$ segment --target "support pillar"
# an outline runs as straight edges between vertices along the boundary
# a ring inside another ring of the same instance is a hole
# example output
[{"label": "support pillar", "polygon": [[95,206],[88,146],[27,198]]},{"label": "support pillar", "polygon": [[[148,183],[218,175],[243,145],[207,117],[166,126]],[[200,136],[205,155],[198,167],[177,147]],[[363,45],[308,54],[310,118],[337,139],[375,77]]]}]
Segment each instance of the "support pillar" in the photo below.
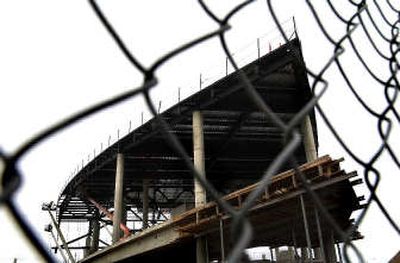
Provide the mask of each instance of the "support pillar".
[{"label": "support pillar", "polygon": [[225,262],[225,251],[224,238],[223,221],[221,217],[219,221],[220,235],[220,241],[221,257],[221,262]]},{"label": "support pillar", "polygon": [[143,225],[142,228],[143,230],[147,228],[148,226],[148,222],[149,204],[149,194],[148,181],[149,180],[145,179],[143,181],[143,210],[142,221]]},{"label": "support pillar", "polygon": [[337,252],[339,257],[339,261],[340,263],[344,262],[343,259],[340,245],[338,244],[340,243],[336,243]]},{"label": "support pillar", "polygon": [[[203,121],[202,113],[199,111],[195,111],[193,114],[193,139],[194,161],[194,165],[199,174],[205,179],[205,167],[204,144]],[[194,182],[195,206],[195,207],[200,206],[206,203],[206,191],[197,179],[195,179]]]},{"label": "support pillar", "polygon": [[[205,178],[205,166],[204,143],[203,117],[200,111],[194,111],[192,119],[193,123],[192,125],[193,129],[193,137],[194,165],[199,175]],[[196,263],[208,263],[207,246],[206,237],[198,237],[196,240]],[[194,182],[195,208],[206,203],[206,191],[198,181],[195,177]]]},{"label": "support pillar", "polygon": [[323,249],[320,249],[324,247],[323,236],[322,231],[319,214],[317,208],[314,208],[316,220],[318,235],[319,243],[319,247],[315,248],[314,247],[315,256],[316,254],[316,259],[323,261],[321,262],[326,262],[325,255]]},{"label": "support pillar", "polygon": [[312,161],[316,159],[317,159],[317,150],[314,138],[313,128],[311,122],[310,116],[306,116],[301,126],[301,130],[303,137],[303,143],[305,150],[306,158],[308,162]]},{"label": "support pillar", "polygon": [[123,187],[124,175],[124,155],[120,153],[117,154],[116,163],[116,170],[115,183],[114,202],[113,225],[113,235],[112,242],[113,244],[117,242],[122,236],[122,233],[120,229],[120,225],[122,222],[124,204],[123,197],[123,193],[124,185]]},{"label": "support pillar", "polygon": [[86,257],[90,255],[92,239],[91,236],[92,235],[91,220],[89,223],[89,228],[87,236],[85,242],[84,257]]},{"label": "support pillar", "polygon": [[[309,162],[317,159],[317,150],[314,138],[314,134],[310,116],[308,114],[303,121],[301,125],[301,130],[303,137],[303,143],[305,151],[307,162]],[[303,195],[301,195],[301,203],[304,223],[305,227],[307,243],[307,248],[301,248],[301,259],[305,262],[312,260],[311,243],[309,233],[305,207]]]},{"label": "support pillar", "polygon": [[271,262],[274,261],[274,257],[273,250],[271,247],[269,248],[270,254]]},{"label": "support pillar", "polygon": [[[306,241],[307,247],[304,252],[302,248],[301,254],[302,252],[302,257],[306,256],[311,255],[311,239],[310,235],[309,228],[306,211],[305,203],[303,195],[300,195],[300,199],[302,214],[304,226]],[[309,256],[308,261],[311,262],[311,258]]]},{"label": "support pillar", "polygon": [[86,248],[84,251],[84,255],[85,257],[97,251],[98,249],[99,243],[100,225],[99,227],[98,215],[97,217],[90,219],[89,224],[88,235],[85,242]]},{"label": "support pillar", "polygon": [[96,217],[91,220],[91,222],[92,236],[90,246],[90,251],[89,253],[91,254],[97,251],[99,247],[100,228],[100,224],[99,219],[100,218]]}]

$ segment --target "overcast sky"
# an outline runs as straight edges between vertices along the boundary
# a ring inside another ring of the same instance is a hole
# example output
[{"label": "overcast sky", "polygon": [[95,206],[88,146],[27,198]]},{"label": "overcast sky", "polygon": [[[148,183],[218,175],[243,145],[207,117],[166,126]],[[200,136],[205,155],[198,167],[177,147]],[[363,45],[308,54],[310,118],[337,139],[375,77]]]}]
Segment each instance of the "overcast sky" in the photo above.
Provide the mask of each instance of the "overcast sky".
[{"label": "overcast sky", "polygon": [[[93,13],[86,1],[15,0],[0,2],[0,85],[1,89],[0,104],[0,147],[10,154],[30,137],[61,119],[97,102],[141,85],[142,78],[138,71],[129,64]],[[133,127],[139,125],[142,111],[146,120],[150,116],[141,98],[136,98],[94,115],[46,140],[27,154],[20,163],[24,176],[24,183],[17,195],[18,203],[26,216],[47,244],[49,238],[42,227],[49,222],[48,216],[41,211],[40,204],[45,201],[56,200],[65,182],[78,165],[93,158],[94,152],[99,153],[102,142],[105,146],[110,135],[114,142],[119,128],[121,136],[128,132],[130,121]],[[146,1],[140,4],[127,0],[114,1],[108,0],[99,3],[133,53],[147,66],[176,46],[216,29],[216,24],[204,14],[196,1]],[[157,72],[160,84],[152,93],[155,102],[162,100],[162,110],[177,101],[179,87],[183,98],[198,90],[200,72],[205,80],[224,72],[225,58],[218,41],[214,39],[194,48],[170,61]],[[329,88],[321,104],[346,143],[365,161],[378,149],[380,142],[375,119],[363,110],[351,94],[333,66],[328,72]],[[236,56],[238,60],[257,58],[256,39],[260,37],[273,45],[280,45],[265,1],[256,1],[237,15],[232,21],[233,28],[227,35],[232,51],[242,51]],[[304,1],[279,1],[275,5],[283,22],[295,16],[307,66],[316,72],[321,68],[332,54],[333,50],[321,33]],[[360,229],[366,240],[356,242],[369,262],[385,262],[397,252],[400,240],[374,205]],[[382,87],[369,77],[347,44],[348,51],[342,58],[353,82],[364,99],[378,111],[383,109],[385,100]],[[4,208],[0,208],[0,261],[10,262],[14,257],[31,262],[35,257],[21,240],[10,219],[5,214]],[[378,167],[384,176],[378,193],[399,224],[400,215],[397,187],[400,183],[398,171],[386,154],[379,162]],[[345,167],[348,171],[357,170],[362,177],[362,170],[335,141],[320,118],[318,123],[319,133],[320,155],[329,154],[335,158],[346,157]],[[373,70],[383,79],[390,77],[387,64],[370,47],[360,27],[354,34],[357,43]],[[326,26],[336,39],[344,34],[345,26],[339,22],[325,4],[318,1],[318,9]],[[219,1],[211,7],[221,16],[240,1]],[[353,7],[341,0],[338,8],[346,17],[355,11]],[[397,153],[399,146],[399,130],[396,126],[390,142]],[[385,26],[371,7],[386,35],[390,36],[390,28]],[[388,49],[375,33],[377,43],[388,56]],[[396,17],[382,3],[393,22]],[[364,187],[357,186],[357,193],[366,194]]]}]

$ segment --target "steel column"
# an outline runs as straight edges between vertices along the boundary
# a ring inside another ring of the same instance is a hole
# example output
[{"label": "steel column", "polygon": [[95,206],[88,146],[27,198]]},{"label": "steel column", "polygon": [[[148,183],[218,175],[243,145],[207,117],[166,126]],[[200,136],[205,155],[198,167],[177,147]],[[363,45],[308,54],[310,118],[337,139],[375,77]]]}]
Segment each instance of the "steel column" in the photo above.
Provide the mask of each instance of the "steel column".
[{"label": "steel column", "polygon": [[[311,255],[311,240],[310,236],[308,223],[306,211],[304,199],[303,195],[300,195],[300,200],[302,213],[304,226],[306,239],[307,245],[308,255]],[[311,256],[309,259],[310,263],[311,261]],[[303,255],[302,256],[303,258]]]},{"label": "steel column", "polygon": [[114,244],[120,239],[122,235],[121,236],[120,224],[122,223],[123,209],[124,205],[123,196],[123,192],[124,184],[123,186],[124,176],[124,155],[120,153],[117,154],[116,163],[115,188],[114,197],[114,202],[113,225],[113,234],[112,243]]},{"label": "steel column", "polygon": [[270,253],[271,263],[274,259],[273,250],[271,247],[269,249]]},{"label": "steel column", "polygon": [[224,243],[224,236],[223,227],[223,223],[222,216],[219,221],[220,234],[220,238],[221,254],[221,262],[225,262],[225,258]]},{"label": "steel column", "polygon": [[343,259],[340,246],[338,242],[336,245],[336,246],[339,257],[339,261],[340,263],[344,262]]},{"label": "steel column", "polygon": [[326,263],[326,259],[324,251],[322,248],[324,247],[323,236],[320,222],[319,215],[317,208],[314,208],[315,212],[316,221],[317,225],[318,236],[319,242],[320,247],[315,251],[319,253],[315,253],[318,254],[319,254],[317,259],[322,259],[324,263],[325,261]]}]

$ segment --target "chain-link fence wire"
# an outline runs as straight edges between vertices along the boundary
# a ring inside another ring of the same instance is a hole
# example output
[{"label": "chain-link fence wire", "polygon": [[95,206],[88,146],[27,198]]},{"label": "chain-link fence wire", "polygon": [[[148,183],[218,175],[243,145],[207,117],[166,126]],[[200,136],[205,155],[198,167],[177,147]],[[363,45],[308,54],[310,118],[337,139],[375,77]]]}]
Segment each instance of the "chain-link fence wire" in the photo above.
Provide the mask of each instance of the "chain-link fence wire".
[{"label": "chain-link fence wire", "polygon": [[[354,228],[357,228],[368,214],[369,207],[375,202],[395,233],[400,234],[399,227],[376,193],[382,175],[376,166],[376,162],[384,153],[388,153],[395,165],[400,169],[400,162],[389,140],[394,126],[400,124],[400,117],[395,105],[400,87],[397,73],[399,68],[399,32],[400,10],[388,0],[382,1],[345,1],[355,9],[351,16],[342,14],[337,7],[344,2],[327,0],[330,10],[346,30],[337,40],[330,33],[314,4],[310,0],[305,1],[317,25],[332,47],[333,52],[323,67],[317,70],[306,69],[314,96],[290,122],[286,123],[277,116],[265,102],[245,74],[238,66],[229,48],[225,34],[231,29],[230,20],[255,0],[244,1],[222,17],[217,16],[205,1],[199,0],[200,7],[216,25],[217,29],[176,48],[158,59],[149,67],[145,67],[131,52],[95,0],[88,0],[94,12],[126,58],[143,76],[143,84],[139,87],[105,100],[63,120],[31,138],[12,154],[6,154],[0,150],[0,157],[4,167],[2,174],[0,204],[8,208],[13,218],[24,234],[44,260],[51,262],[56,261],[47,248],[43,246],[21,214],[15,202],[14,194],[21,184],[22,175],[18,168],[21,158],[29,151],[44,140],[90,115],[135,96],[143,96],[150,110],[162,129],[165,137],[184,161],[186,165],[212,198],[232,217],[233,246],[227,258],[227,262],[238,262],[245,259],[244,250],[249,244],[253,236],[252,227],[246,215],[253,203],[264,191],[273,176],[284,163],[290,162],[295,169],[298,165],[294,152],[302,143],[301,134],[297,127],[314,107],[339,144],[363,169],[363,176],[369,191],[366,206],[355,220]],[[177,137],[171,132],[168,124],[158,113],[149,93],[157,84],[156,71],[166,62],[191,48],[213,38],[219,38],[221,46],[233,67],[238,73],[248,96],[260,111],[264,112],[285,135],[282,144],[282,149],[264,174],[257,187],[245,201],[241,209],[237,210],[221,198],[221,194],[204,178],[197,172],[188,154]],[[332,67],[336,67],[354,97],[370,116],[377,120],[377,128],[381,142],[377,151],[366,160],[361,159],[341,137],[319,103],[325,92],[329,87],[329,81],[325,73]],[[344,68],[341,56],[348,50],[354,52],[358,61],[375,82],[370,84],[383,90],[387,104],[382,111],[377,111],[363,99],[357,90],[357,85],[351,81],[349,72]],[[346,261],[350,263],[349,250],[355,253],[359,262],[365,262],[362,254],[352,242],[351,235],[354,229],[344,230],[340,228],[321,201],[311,188],[305,177],[300,171],[295,170],[307,192],[311,197],[319,212],[337,234],[344,240],[343,254]],[[380,78],[367,61],[354,40],[352,35],[359,30],[365,33],[364,41],[370,44],[381,59],[387,62],[389,77],[385,79]],[[266,0],[266,8],[288,44],[290,39],[283,30],[275,7],[279,1]],[[375,31],[386,44],[386,49],[378,48],[371,31]],[[295,49],[290,49],[293,56],[300,58],[301,54],[297,53]],[[372,24],[372,28],[366,25],[366,21]],[[370,12],[373,7],[378,13]]]}]

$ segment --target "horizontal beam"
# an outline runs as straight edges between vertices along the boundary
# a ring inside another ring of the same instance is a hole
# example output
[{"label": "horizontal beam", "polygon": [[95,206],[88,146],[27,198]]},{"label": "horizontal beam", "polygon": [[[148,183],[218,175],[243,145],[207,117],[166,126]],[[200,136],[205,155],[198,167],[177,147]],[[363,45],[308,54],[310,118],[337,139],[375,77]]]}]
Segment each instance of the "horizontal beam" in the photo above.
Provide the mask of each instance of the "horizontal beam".
[{"label": "horizontal beam", "polygon": [[123,241],[95,253],[81,260],[81,262],[116,262],[141,254],[159,249],[189,239],[191,235],[190,234],[186,234],[169,227],[165,227],[166,223],[162,225],[158,225],[150,229],[146,230]]}]

